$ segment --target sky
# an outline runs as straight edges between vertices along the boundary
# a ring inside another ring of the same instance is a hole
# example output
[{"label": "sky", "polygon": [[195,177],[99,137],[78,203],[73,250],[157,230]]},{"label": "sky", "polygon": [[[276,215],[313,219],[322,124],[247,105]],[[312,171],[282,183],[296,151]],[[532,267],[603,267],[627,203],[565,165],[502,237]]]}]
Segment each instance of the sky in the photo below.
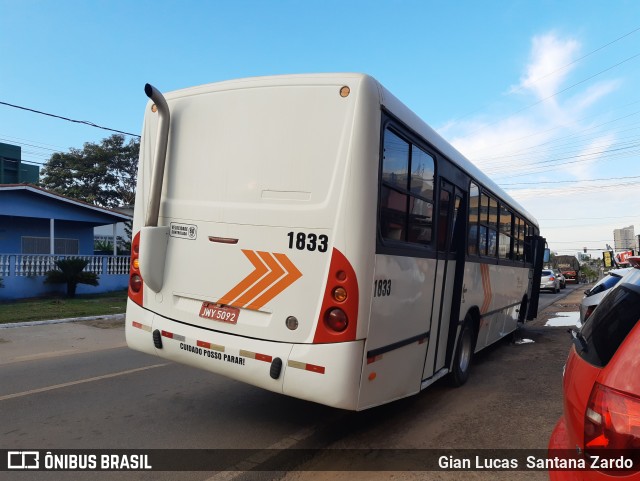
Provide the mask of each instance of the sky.
[{"label": "sky", "polygon": [[[613,246],[613,229],[634,225],[636,234],[640,234],[640,59],[640,2],[636,0],[528,0],[421,0],[298,0],[169,1],[101,0],[0,0],[0,101],[139,135],[145,106],[144,84],[148,82],[164,92],[234,78],[295,73],[358,72],[371,74],[535,216],[551,250],[560,254],[573,254],[584,249],[598,258],[607,243]],[[0,142],[22,146],[22,160],[42,164],[53,154],[110,136],[112,132],[0,104]]]}]

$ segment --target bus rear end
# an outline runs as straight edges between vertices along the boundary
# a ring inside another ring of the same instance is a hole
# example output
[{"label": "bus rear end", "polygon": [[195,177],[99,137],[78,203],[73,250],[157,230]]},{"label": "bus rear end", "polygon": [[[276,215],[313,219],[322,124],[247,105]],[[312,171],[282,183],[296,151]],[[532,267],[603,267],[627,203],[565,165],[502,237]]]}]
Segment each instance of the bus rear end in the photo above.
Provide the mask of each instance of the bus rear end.
[{"label": "bus rear end", "polygon": [[[309,76],[259,79],[219,83],[166,94],[170,118],[166,159],[155,160],[159,131],[157,106],[150,101],[145,112],[133,230],[132,260],[126,326],[127,343],[131,348],[214,372],[273,391],[345,409],[356,409],[362,364],[366,326],[358,326],[359,286],[353,259],[347,258],[344,232],[345,188],[349,174],[349,160],[357,90],[362,77]],[[154,170],[164,161],[157,225],[148,222]]]}]

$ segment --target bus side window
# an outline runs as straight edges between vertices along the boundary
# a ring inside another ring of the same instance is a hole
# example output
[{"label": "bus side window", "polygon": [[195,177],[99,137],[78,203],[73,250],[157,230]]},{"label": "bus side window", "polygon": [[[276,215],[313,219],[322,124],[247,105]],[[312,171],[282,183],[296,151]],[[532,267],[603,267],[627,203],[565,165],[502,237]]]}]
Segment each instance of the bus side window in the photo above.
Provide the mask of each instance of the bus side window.
[{"label": "bus side window", "polygon": [[471,182],[469,192],[469,216],[468,221],[469,225],[468,248],[468,255],[478,255],[478,225],[480,201],[479,188],[476,184],[472,183]]},{"label": "bus side window", "polygon": [[379,202],[380,210],[379,226],[381,235],[385,239],[429,245],[432,241],[433,221],[433,198],[435,163],[432,156],[402,138],[387,128],[384,133],[382,168],[382,179]]},{"label": "bus side window", "polygon": [[414,145],[411,148],[410,204],[409,227],[409,242],[425,244],[430,244],[432,239],[433,213],[434,168],[434,159],[428,154]]},{"label": "bus side window", "polygon": [[498,206],[497,201],[493,198],[489,198],[489,222],[488,237],[489,235],[488,244],[488,250],[487,255],[491,257],[497,257],[498,237]]},{"label": "bus side window", "polygon": [[381,191],[381,232],[383,238],[395,240],[404,240],[407,220],[406,208],[407,196],[400,193],[383,185]]},{"label": "bus side window", "polygon": [[408,190],[409,144],[388,129],[384,133],[384,138],[382,170],[382,183],[380,195],[380,228],[382,237],[386,239],[399,240],[406,240],[408,197],[405,192]]},{"label": "bus side window", "polygon": [[501,204],[500,208],[499,231],[499,257],[502,259],[513,259],[512,246],[512,221],[513,215],[509,209],[505,206]]},{"label": "bus side window", "polygon": [[449,231],[448,226],[450,203],[450,193],[441,189],[440,196],[439,212],[437,249],[441,251],[447,250],[447,239]]}]

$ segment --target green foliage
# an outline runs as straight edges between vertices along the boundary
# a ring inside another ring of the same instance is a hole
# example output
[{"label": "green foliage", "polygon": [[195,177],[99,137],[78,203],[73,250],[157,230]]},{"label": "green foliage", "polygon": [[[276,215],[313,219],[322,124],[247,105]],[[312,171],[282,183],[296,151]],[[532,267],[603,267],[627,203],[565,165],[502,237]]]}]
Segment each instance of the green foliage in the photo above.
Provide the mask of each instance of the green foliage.
[{"label": "green foliage", "polygon": [[45,283],[54,284],[67,284],[67,296],[71,298],[75,296],[77,285],[82,284],[97,286],[99,278],[97,274],[89,272],[84,272],[84,268],[88,265],[88,261],[80,258],[71,258],[69,259],[59,260],[55,263],[59,270],[51,270],[46,273]]},{"label": "green foliage", "polygon": [[108,208],[134,204],[139,150],[139,141],[132,138],[127,144],[123,135],[116,134],[102,140],[100,144],[85,143],[83,149],[71,148],[68,153],[54,153],[44,166],[41,173],[41,185],[45,188],[80,201]]},{"label": "green foliage", "polygon": [[587,280],[592,281],[598,278],[598,273],[590,266],[586,264],[585,264],[581,266],[581,274],[585,276]]},{"label": "green foliage", "polygon": [[113,245],[111,242],[105,241],[95,241],[94,244],[94,251],[107,252],[111,253],[113,250]]}]

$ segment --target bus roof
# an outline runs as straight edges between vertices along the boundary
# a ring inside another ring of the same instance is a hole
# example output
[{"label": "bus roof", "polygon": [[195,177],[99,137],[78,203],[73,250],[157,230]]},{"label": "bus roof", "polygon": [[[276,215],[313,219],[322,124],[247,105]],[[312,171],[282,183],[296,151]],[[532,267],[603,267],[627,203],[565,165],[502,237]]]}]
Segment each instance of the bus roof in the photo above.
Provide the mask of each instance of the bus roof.
[{"label": "bus roof", "polygon": [[341,80],[346,83],[348,79],[356,79],[360,82],[372,81],[378,88],[380,103],[384,107],[418,134],[426,139],[443,155],[453,162],[466,173],[484,187],[508,204],[513,209],[537,227],[539,227],[537,220],[528,211],[487,176],[474,164],[456,149],[402,102],[374,78],[367,74],[355,73],[319,73],[315,74],[297,74],[243,78],[219,82],[173,91],[166,94],[167,99],[182,97],[220,90],[244,88],[254,88],[267,86],[302,85],[317,85]]}]

